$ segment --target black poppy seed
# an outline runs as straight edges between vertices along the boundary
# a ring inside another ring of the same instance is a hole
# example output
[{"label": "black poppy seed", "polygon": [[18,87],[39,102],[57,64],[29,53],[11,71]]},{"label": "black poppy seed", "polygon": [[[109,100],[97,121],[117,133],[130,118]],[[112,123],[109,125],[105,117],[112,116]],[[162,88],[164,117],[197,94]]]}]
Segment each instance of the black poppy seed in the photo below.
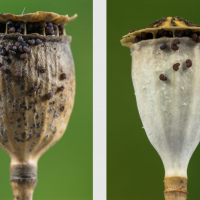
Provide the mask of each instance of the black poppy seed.
[{"label": "black poppy seed", "polygon": [[35,39],[31,39],[33,40],[29,40],[27,41],[29,45],[34,45],[35,43]]},{"label": "black poppy seed", "polygon": [[0,55],[5,55],[6,53],[5,49],[3,49],[0,51]]},{"label": "black poppy seed", "polygon": [[18,72],[14,74],[16,76],[14,77],[21,78],[22,77],[22,73],[20,72]]},{"label": "black poppy seed", "polygon": [[39,67],[38,69],[40,73],[45,73],[45,69],[43,67]]},{"label": "black poppy seed", "polygon": [[59,25],[58,28],[59,26],[59,30],[63,31],[64,27],[63,25]]},{"label": "black poppy seed", "polygon": [[179,39],[175,39],[173,42],[173,46],[174,45],[180,44],[180,40]]},{"label": "black poppy seed", "polygon": [[55,32],[58,28],[58,26],[54,24],[53,29],[54,27]]},{"label": "black poppy seed", "polygon": [[16,51],[17,49],[16,45],[15,47],[14,45],[12,48],[13,51]]},{"label": "black poppy seed", "polygon": [[35,42],[37,45],[42,43],[42,40],[38,39],[37,38]]},{"label": "black poppy seed", "polygon": [[62,72],[61,77],[62,80],[67,79],[67,76],[64,72],[63,74]]},{"label": "black poppy seed", "polygon": [[14,57],[16,54],[16,52],[11,50],[9,50],[9,54],[13,55]]},{"label": "black poppy seed", "polygon": [[29,53],[30,51],[30,49],[26,46],[24,46],[23,49],[25,53]]},{"label": "black poppy seed", "polygon": [[35,86],[32,91],[32,92],[36,92],[37,91],[39,87],[37,86]]},{"label": "black poppy seed", "polygon": [[49,22],[47,24],[48,27],[53,27],[53,23]]},{"label": "black poppy seed", "polygon": [[3,56],[2,59],[6,61],[10,60],[9,59],[8,56]]},{"label": "black poppy seed", "polygon": [[186,65],[189,69],[192,65],[192,61],[189,59],[187,59],[186,61]]},{"label": "black poppy seed", "polygon": [[178,37],[182,37],[182,32],[180,31],[175,31],[175,36]]},{"label": "black poppy seed", "polygon": [[26,137],[26,132],[22,132],[24,133],[21,133],[21,136],[24,140]]},{"label": "black poppy seed", "polygon": [[11,50],[12,46],[11,44],[10,44],[6,46],[5,50],[8,52]]},{"label": "black poppy seed", "polygon": [[21,44],[20,42],[15,42],[15,46],[18,48]]},{"label": "black poppy seed", "polygon": [[146,39],[146,34],[147,33],[143,32],[141,34],[141,39],[144,40]]},{"label": "black poppy seed", "polygon": [[29,46],[25,41],[21,43],[22,46],[26,46],[29,47]]},{"label": "black poppy seed", "polygon": [[15,23],[15,27],[21,26],[20,25],[21,22],[18,21],[16,22]]},{"label": "black poppy seed", "polygon": [[64,106],[61,106],[60,109],[61,112],[64,111]]},{"label": "black poppy seed", "polygon": [[2,71],[6,71],[7,70],[6,66],[1,66],[3,67],[0,67],[1,72]]},{"label": "black poppy seed", "polygon": [[192,40],[195,41],[197,40],[197,35],[198,34],[194,33],[192,35]]},{"label": "black poppy seed", "polygon": [[22,53],[24,53],[24,51],[22,46],[21,44],[18,48],[18,50]]},{"label": "black poppy seed", "polygon": [[166,78],[162,73],[159,77],[160,80],[165,81],[167,80],[167,76]]},{"label": "black poppy seed", "polygon": [[166,49],[167,48],[167,44],[165,43],[161,45],[160,48],[162,50]]},{"label": "black poppy seed", "polygon": [[190,29],[186,29],[185,31],[185,35],[188,36],[192,33],[192,30]]},{"label": "black poppy seed", "polygon": [[13,22],[10,20],[6,22],[6,25],[13,25]]},{"label": "black poppy seed", "polygon": [[19,27],[22,31],[24,28],[24,23],[20,23],[20,27]]},{"label": "black poppy seed", "polygon": [[52,27],[46,27],[46,33],[53,33],[54,32],[54,28]]},{"label": "black poppy seed", "polygon": [[63,86],[62,86],[57,89],[60,91],[64,91],[65,87]]},{"label": "black poppy seed", "polygon": [[35,119],[38,119],[39,117],[39,115],[37,113],[35,116]]},{"label": "black poppy seed", "polygon": [[23,41],[24,43],[24,40],[22,36],[19,36],[18,38],[18,42],[22,43]]},{"label": "black poppy seed", "polygon": [[51,92],[47,94],[46,95],[46,99],[49,100],[53,97],[53,93]]},{"label": "black poppy seed", "polygon": [[45,22],[40,22],[40,25],[43,27],[47,27],[47,23]]},{"label": "black poppy seed", "polygon": [[180,63],[175,63],[173,66],[174,71],[178,71],[179,69]]},{"label": "black poppy seed", "polygon": [[171,47],[171,49],[175,51],[179,49],[179,46],[172,44]]},{"label": "black poppy seed", "polygon": [[134,40],[135,42],[136,43],[142,40],[141,39],[139,36],[136,36]]},{"label": "black poppy seed", "polygon": [[26,53],[20,55],[20,59],[27,59],[28,58],[28,54]]},{"label": "black poppy seed", "polygon": [[27,29],[27,31],[32,31],[33,27],[33,23],[28,23],[26,27]]},{"label": "black poppy seed", "polygon": [[23,30],[19,28],[18,28],[16,32],[21,33],[23,33]]}]

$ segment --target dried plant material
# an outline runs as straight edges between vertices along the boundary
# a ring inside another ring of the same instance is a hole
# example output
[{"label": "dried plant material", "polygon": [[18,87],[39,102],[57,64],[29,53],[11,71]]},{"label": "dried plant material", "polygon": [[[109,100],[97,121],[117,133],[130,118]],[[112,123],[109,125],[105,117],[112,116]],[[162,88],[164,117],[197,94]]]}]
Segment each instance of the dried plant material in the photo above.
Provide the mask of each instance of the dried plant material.
[{"label": "dried plant material", "polygon": [[[0,22],[4,22],[6,27],[6,33],[0,35],[0,61],[2,60],[0,71],[1,80],[0,83],[0,122],[1,126],[0,145],[11,157],[11,164],[10,168],[11,172],[11,184],[13,188],[13,195],[15,200],[18,199],[23,200],[27,199],[32,200],[32,196],[37,180],[37,163],[42,154],[46,151],[60,139],[64,133],[70,117],[74,103],[75,87],[75,82],[74,63],[70,48],[71,37],[64,34],[50,34],[46,37],[46,28],[53,27],[53,31],[57,30],[57,33],[64,30],[63,26],[59,31],[58,27],[72,21],[76,16],[71,18],[53,13],[42,12],[38,12],[33,14],[25,14],[20,16],[16,16],[11,14],[0,14]],[[67,78],[65,81],[65,75],[61,81],[60,74],[65,74]],[[23,34],[29,30],[33,31],[29,34]],[[39,31],[41,27],[41,33],[34,33],[35,30]],[[16,31],[7,31],[14,27]],[[62,91],[58,93],[58,88]],[[42,21],[42,23],[36,23]],[[25,21],[26,23],[22,26]]]},{"label": "dried plant material", "polygon": [[199,88],[200,82],[198,75],[200,72],[199,59],[200,50],[199,45],[200,27],[193,23],[179,17],[167,17],[156,21],[145,29],[132,31],[121,40],[122,45],[127,46],[131,48],[132,64],[132,78],[136,96],[137,104],[141,119],[147,135],[151,143],[159,154],[163,162],[165,169],[165,190],[164,194],[166,200],[186,200],[188,195],[187,188],[187,169],[189,161],[200,140],[200,111],[199,113],[200,103]]}]

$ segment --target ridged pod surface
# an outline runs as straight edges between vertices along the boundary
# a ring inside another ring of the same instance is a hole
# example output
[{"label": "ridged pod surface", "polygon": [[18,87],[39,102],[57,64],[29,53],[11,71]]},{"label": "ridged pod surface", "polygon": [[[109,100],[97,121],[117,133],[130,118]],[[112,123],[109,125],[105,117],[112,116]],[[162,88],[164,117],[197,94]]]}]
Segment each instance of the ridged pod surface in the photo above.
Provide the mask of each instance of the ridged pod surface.
[{"label": "ridged pod surface", "polygon": [[33,192],[37,182],[37,163],[42,154],[46,151],[60,139],[64,133],[66,128],[74,105],[75,89],[75,78],[74,63],[70,47],[71,37],[66,35],[63,25],[75,19],[77,15],[71,17],[65,16],[61,16],[55,13],[43,12],[37,12],[18,16],[11,14],[0,14],[0,58],[2,61],[0,64],[0,146],[11,156],[10,175],[10,180],[13,190],[13,196],[14,200],[32,200]]},{"label": "ridged pod surface", "polygon": [[[36,163],[39,157],[62,136],[65,130],[73,107],[75,90],[75,82],[74,65],[70,47],[71,36],[63,36],[60,40],[56,41],[50,39],[45,41],[41,44],[36,46],[32,46],[30,55],[26,62],[14,57],[11,58],[12,62],[3,64],[8,68],[6,72],[1,71],[0,74],[1,78],[0,85],[0,120],[1,128],[0,143],[3,148],[8,152],[12,159],[12,164],[25,162],[26,163]],[[6,46],[14,41],[10,35],[9,39],[5,39],[5,37],[0,38],[0,43],[2,43]],[[47,99],[47,93],[52,93],[53,95],[51,99]],[[66,79],[62,80],[61,76],[64,72],[67,76]],[[22,77],[17,77],[14,75],[18,72],[22,73]],[[65,88],[63,91],[58,91],[61,86]],[[36,92],[33,91],[36,86],[38,87]]]},{"label": "ridged pod surface", "polygon": [[[157,21],[145,29],[131,32],[121,40],[122,45],[127,46],[131,48],[132,64],[132,77],[139,113],[146,133],[150,141],[162,159],[165,169],[165,190],[164,194],[166,200],[183,200],[187,199],[187,169],[189,161],[200,140],[200,80],[198,76],[200,73],[200,53],[199,38],[200,34],[198,25],[178,17],[175,18],[169,17]],[[150,31],[152,34],[152,38],[148,38],[148,33],[143,31]]]}]

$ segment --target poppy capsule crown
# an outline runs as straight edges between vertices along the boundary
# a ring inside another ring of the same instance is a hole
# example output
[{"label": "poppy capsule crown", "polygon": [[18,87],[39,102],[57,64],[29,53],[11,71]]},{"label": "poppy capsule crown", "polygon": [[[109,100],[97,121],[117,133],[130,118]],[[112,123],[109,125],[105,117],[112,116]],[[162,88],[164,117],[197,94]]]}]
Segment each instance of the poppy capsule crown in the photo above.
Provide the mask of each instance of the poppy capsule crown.
[{"label": "poppy capsule crown", "polygon": [[179,17],[167,17],[157,21],[145,29],[132,31],[121,40],[122,45],[127,46],[131,48],[132,62],[132,77],[139,113],[149,140],[161,157],[165,168],[165,190],[164,194],[166,200],[185,200],[187,197],[187,169],[189,161],[194,151],[200,140],[200,98],[199,94],[200,90],[200,82],[198,75],[200,72],[200,60],[199,56],[200,52],[199,40],[200,34],[200,27],[193,23]]},{"label": "poppy capsule crown", "polygon": [[34,188],[37,182],[37,162],[41,155],[61,138],[67,126],[74,103],[75,87],[75,82],[74,63],[70,48],[71,37],[65,34],[64,25],[76,18],[76,15],[72,17],[58,15],[58,14],[46,12],[38,12],[36,13],[26,14],[17,16],[10,14],[0,14],[0,56],[2,60],[0,64],[0,122],[1,126],[0,145],[11,157],[10,175],[11,177],[10,181],[13,188],[14,199],[27,199],[31,200]]}]

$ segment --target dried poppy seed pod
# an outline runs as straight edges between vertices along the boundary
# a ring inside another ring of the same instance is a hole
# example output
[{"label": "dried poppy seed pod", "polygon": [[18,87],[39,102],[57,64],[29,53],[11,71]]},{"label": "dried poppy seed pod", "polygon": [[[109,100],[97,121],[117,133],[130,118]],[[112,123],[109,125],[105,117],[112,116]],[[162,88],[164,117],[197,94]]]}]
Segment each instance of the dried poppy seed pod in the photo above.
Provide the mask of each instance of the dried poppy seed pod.
[{"label": "dried poppy seed pod", "polygon": [[[57,14],[48,12],[37,12],[18,16],[10,14],[0,14],[0,63],[2,58],[0,77],[0,122],[1,126],[0,143],[1,147],[10,155],[11,159],[10,173],[11,179],[10,179],[13,190],[14,200],[32,200],[33,191],[37,181],[37,163],[40,156],[61,138],[67,126],[74,102],[75,88],[75,84],[74,63],[70,48],[71,37],[66,35],[63,26],[77,17],[75,15],[70,18],[67,16],[61,16]],[[61,79],[62,73],[66,74],[66,79]],[[65,88],[61,91],[57,88]]]},{"label": "dried poppy seed pod", "polygon": [[[127,46],[131,48],[132,62],[132,78],[136,96],[137,104],[141,119],[148,137],[150,141],[161,157],[165,168],[165,189],[164,194],[166,200],[186,200],[188,195],[187,188],[187,169],[189,161],[200,140],[200,98],[199,94],[200,90],[200,81],[198,75],[200,72],[200,60],[199,56],[200,52],[199,44],[200,27],[193,23],[178,17],[167,17],[157,21],[145,29],[141,30],[132,31],[121,40],[122,45]],[[146,37],[141,39],[141,32],[145,32]]]}]

